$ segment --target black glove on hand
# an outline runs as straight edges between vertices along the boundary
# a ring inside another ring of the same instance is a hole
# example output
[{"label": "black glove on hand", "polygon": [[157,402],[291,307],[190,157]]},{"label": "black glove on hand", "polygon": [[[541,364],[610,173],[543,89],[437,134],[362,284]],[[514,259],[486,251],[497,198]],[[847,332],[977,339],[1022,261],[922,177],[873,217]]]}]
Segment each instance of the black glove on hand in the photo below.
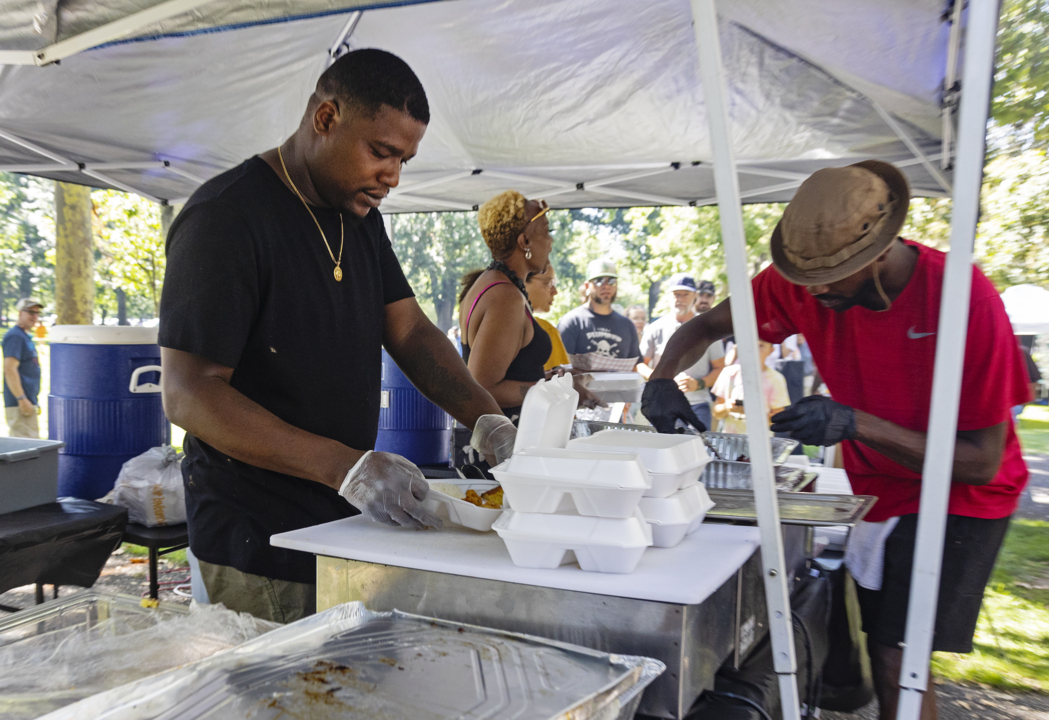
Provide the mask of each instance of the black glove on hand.
[{"label": "black glove on hand", "polygon": [[821,395],[814,395],[803,398],[788,408],[772,417],[772,431],[789,433],[790,437],[808,445],[831,446],[843,441],[855,438],[857,432],[854,409]]},{"label": "black glove on hand", "polygon": [[660,433],[682,433],[685,429],[676,427],[676,421],[679,420],[694,427],[701,432],[707,431],[707,427],[696,415],[688,401],[673,379],[656,379],[648,381],[643,392],[641,409],[644,415]]}]

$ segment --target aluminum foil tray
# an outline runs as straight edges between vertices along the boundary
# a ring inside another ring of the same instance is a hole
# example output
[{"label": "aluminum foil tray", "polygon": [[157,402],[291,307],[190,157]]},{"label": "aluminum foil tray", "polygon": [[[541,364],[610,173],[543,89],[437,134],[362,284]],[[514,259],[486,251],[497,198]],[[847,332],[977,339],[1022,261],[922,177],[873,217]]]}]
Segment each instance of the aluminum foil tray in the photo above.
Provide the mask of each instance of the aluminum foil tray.
[{"label": "aluminum foil tray", "polygon": [[[718,460],[712,460],[705,469],[700,481],[709,489],[730,489],[749,490],[753,489],[750,463]],[[807,483],[804,468],[778,465],[775,469],[777,490],[785,492],[797,492],[814,479],[814,474]]]},{"label": "aluminum foil tray", "polygon": [[[743,457],[749,458],[749,444],[747,435],[712,432],[703,432],[703,436],[707,441],[708,447],[717,453],[712,453],[714,459],[734,462]],[[798,445],[798,441],[788,438],[770,437],[773,461],[776,465],[784,462]]]},{"label": "aluminum foil tray", "polygon": [[203,661],[83,701],[50,718],[144,719],[249,718],[260,720],[283,718],[411,718],[420,720],[454,718],[612,719],[633,717],[643,689],[666,668],[661,662],[641,657],[612,655],[558,642],[416,616],[398,612],[372,613],[359,602],[344,604],[279,629],[260,639]]}]

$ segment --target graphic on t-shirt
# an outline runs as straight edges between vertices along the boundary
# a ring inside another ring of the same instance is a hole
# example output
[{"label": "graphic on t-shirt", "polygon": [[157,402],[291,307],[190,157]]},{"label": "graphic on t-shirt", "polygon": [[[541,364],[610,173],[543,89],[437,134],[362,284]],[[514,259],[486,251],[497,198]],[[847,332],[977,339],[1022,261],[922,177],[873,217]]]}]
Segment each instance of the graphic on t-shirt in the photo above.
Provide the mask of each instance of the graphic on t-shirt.
[{"label": "graphic on t-shirt", "polygon": [[621,336],[600,328],[594,330],[586,333],[587,338],[589,341],[593,352],[604,357],[619,357],[615,352],[619,347],[623,340]]}]

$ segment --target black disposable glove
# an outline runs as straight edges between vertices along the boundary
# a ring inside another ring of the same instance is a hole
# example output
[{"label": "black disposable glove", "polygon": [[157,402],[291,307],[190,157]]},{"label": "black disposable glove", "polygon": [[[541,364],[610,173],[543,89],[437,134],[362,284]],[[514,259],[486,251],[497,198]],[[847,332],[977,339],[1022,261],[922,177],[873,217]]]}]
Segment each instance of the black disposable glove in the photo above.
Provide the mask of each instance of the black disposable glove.
[{"label": "black disposable glove", "polygon": [[673,379],[656,379],[647,381],[643,394],[641,410],[644,415],[660,433],[683,433],[685,429],[675,426],[678,420],[691,425],[701,432],[707,431],[707,427],[696,415],[688,401]]},{"label": "black disposable glove", "polygon": [[857,432],[854,409],[821,395],[814,395],[803,398],[796,403],[772,417],[772,431],[789,433],[790,437],[806,445],[831,446],[843,441],[855,438]]}]

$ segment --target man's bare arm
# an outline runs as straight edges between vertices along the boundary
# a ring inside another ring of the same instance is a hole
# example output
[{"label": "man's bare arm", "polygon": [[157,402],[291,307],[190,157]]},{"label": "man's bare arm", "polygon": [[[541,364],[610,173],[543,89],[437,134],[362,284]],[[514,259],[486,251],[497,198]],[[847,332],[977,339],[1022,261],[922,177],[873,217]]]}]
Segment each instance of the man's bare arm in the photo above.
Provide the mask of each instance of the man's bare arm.
[{"label": "man's bare arm", "polygon": [[485,414],[502,414],[495,400],[473,377],[450,341],[426,316],[413,297],[386,305],[384,346],[403,372],[425,396],[468,427],[473,428],[478,417]]},{"label": "man's bare arm", "polygon": [[675,331],[666,346],[657,366],[651,375],[651,379],[674,379],[681,371],[694,365],[703,355],[712,342],[726,338],[733,333],[731,310],[729,301],[727,298],[709,311],[690,320]]},{"label": "man's bare arm", "polygon": [[301,430],[283,421],[229,385],[233,369],[186,352],[161,347],[161,355],[164,372],[162,391],[164,409],[169,420],[189,433],[229,456],[254,466],[318,482],[338,490],[347,474],[364,453],[333,440]]},{"label": "man's bare arm", "polygon": [[[973,485],[986,485],[994,479],[1000,466],[1006,438],[1007,423],[1003,422],[996,425],[972,431],[958,431],[956,440],[952,476],[952,482]],[[907,429],[859,410],[854,410],[856,419],[856,441],[861,442],[903,466],[915,472],[922,472],[928,434]]]},{"label": "man's bare arm", "polygon": [[6,357],[4,360],[4,375],[8,390],[17,398],[25,394],[18,371],[21,362],[15,357]]}]

